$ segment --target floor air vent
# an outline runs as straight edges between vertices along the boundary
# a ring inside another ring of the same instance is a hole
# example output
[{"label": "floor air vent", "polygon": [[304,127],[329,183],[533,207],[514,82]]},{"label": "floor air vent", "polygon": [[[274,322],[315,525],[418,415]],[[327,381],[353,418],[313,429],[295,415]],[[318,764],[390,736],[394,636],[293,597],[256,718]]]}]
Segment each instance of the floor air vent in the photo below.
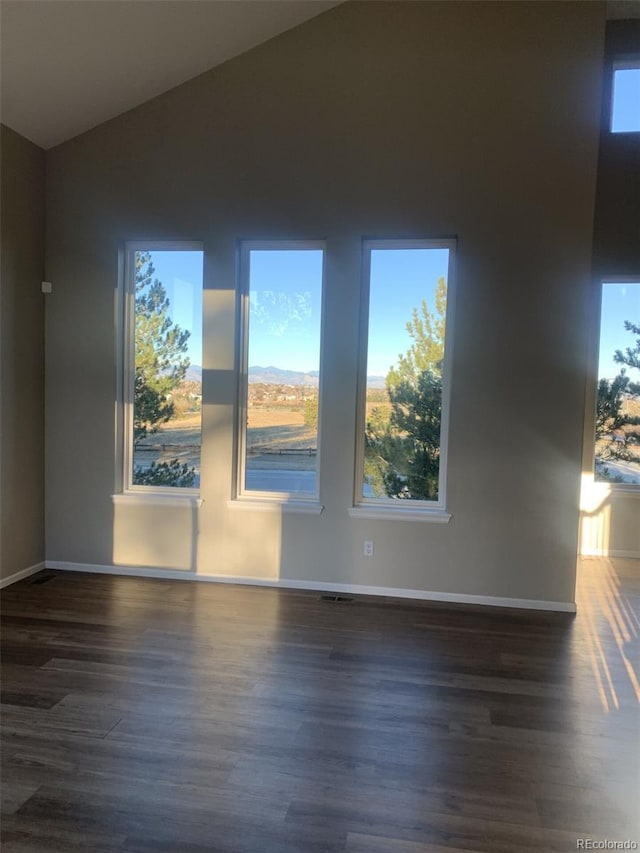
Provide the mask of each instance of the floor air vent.
[{"label": "floor air vent", "polygon": [[38,585],[43,584],[51,580],[56,576],[53,574],[43,575],[45,574],[36,576],[31,582],[31,585]]},{"label": "floor air vent", "polygon": [[320,597],[320,600],[329,602],[346,603],[353,603],[354,599],[352,597],[326,594]]}]

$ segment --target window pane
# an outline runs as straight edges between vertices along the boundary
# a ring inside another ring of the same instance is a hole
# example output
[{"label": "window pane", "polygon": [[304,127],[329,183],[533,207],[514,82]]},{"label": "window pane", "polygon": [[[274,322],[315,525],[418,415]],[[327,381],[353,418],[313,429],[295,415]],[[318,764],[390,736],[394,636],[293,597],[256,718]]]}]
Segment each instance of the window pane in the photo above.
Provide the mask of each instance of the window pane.
[{"label": "window pane", "polygon": [[134,336],[133,421],[132,435],[133,445],[131,480],[133,485],[198,488],[200,480],[202,382],[202,301],[203,255],[201,251],[152,251],[134,251]]},{"label": "window pane", "polygon": [[449,249],[425,248],[372,249],[370,255],[369,319],[366,379],[366,406],[364,448],[364,470],[361,496],[366,499],[398,499],[435,502],[440,499],[440,463],[443,378]]},{"label": "window pane", "polygon": [[244,491],[282,493],[313,497],[318,491],[317,467],[323,251],[319,249],[252,249],[249,253],[249,293],[247,410],[244,480]]},{"label": "window pane", "polygon": [[639,68],[619,69],[614,71],[611,126],[612,132],[635,132],[640,131],[640,66]]},{"label": "window pane", "polygon": [[624,484],[640,484],[640,283],[603,283],[597,398],[596,423],[595,475],[597,481]]}]

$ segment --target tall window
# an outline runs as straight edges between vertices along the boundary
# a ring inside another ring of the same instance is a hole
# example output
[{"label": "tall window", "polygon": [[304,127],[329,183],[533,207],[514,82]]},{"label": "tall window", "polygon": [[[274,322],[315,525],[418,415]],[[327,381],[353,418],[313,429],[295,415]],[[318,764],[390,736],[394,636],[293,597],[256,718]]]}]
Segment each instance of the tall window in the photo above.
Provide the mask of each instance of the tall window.
[{"label": "tall window", "polygon": [[312,499],[318,496],[318,432],[320,401],[320,359],[324,245],[314,242],[260,243],[243,243],[241,250],[241,277],[243,337],[240,406],[238,494],[279,498]]},{"label": "tall window", "polygon": [[611,115],[611,129],[612,133],[640,132],[640,58],[632,62],[619,62],[614,65]]},{"label": "tall window", "polygon": [[203,252],[197,244],[159,244],[127,244],[126,274],[125,435],[125,487],[136,490],[175,489],[197,490],[200,482],[202,383],[202,318]]},{"label": "tall window", "polygon": [[601,320],[596,415],[595,480],[625,486],[640,486],[640,281],[605,282],[602,287]]},{"label": "tall window", "polygon": [[356,504],[440,509],[445,507],[445,473],[450,374],[450,335],[451,269],[455,243],[451,241],[390,241],[365,241],[363,265],[364,275],[361,344],[359,431],[360,437],[359,464],[356,480]]}]

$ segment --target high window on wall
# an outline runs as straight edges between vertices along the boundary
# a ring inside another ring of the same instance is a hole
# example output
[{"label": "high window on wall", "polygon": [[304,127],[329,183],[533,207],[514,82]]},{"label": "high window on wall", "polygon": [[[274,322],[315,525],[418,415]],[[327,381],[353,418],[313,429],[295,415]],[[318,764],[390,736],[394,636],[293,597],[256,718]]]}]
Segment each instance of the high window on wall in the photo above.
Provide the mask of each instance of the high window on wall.
[{"label": "high window on wall", "polygon": [[619,61],[614,64],[611,103],[611,113],[610,128],[613,133],[640,132],[640,58],[630,61]]},{"label": "high window on wall", "polygon": [[124,490],[155,492],[166,490],[174,494],[198,491],[200,483],[202,384],[202,318],[203,254],[200,243],[128,243],[126,253],[125,276],[125,425]]},{"label": "high window on wall", "polygon": [[363,291],[361,312],[358,443],[354,514],[380,515],[389,512],[429,520],[446,521],[450,516],[445,512],[448,421],[451,374],[452,301],[454,241],[419,240],[403,241],[365,241],[363,252]]},{"label": "high window on wall", "polygon": [[602,291],[596,416],[595,455],[595,480],[629,488],[640,487],[640,279],[633,281],[607,281],[602,284]]},{"label": "high window on wall", "polygon": [[241,356],[238,454],[237,496],[285,501],[315,501],[319,493],[319,417],[321,402],[320,358],[322,314],[324,245],[318,242],[279,242],[243,242],[240,254],[241,318]]}]

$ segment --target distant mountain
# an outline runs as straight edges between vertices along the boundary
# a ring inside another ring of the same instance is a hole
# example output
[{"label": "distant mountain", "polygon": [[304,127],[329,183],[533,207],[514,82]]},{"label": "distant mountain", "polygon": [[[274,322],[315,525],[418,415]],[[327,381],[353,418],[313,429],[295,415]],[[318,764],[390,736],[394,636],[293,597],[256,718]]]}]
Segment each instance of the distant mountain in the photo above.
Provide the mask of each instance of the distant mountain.
[{"label": "distant mountain", "polygon": [[[257,383],[283,385],[302,386],[319,386],[319,371],[306,372],[283,369],[272,366],[267,367],[255,366],[249,366],[249,384]],[[188,369],[185,377],[187,381],[202,382],[202,366],[191,364]],[[375,389],[385,389],[385,376],[367,376],[367,387]]]},{"label": "distant mountain", "polygon": [[185,379],[188,381],[202,382],[202,367],[199,365],[190,365],[186,372]]},{"label": "distant mountain", "polygon": [[319,382],[319,372],[315,371],[305,372],[282,369],[272,366],[267,367],[255,366],[250,366],[248,373],[248,380],[250,384],[260,383],[267,384],[287,385],[298,386],[318,386]]},{"label": "distant mountain", "polygon": [[386,388],[386,380],[385,376],[375,375],[368,375],[367,378],[367,387],[371,389],[382,389]]}]

